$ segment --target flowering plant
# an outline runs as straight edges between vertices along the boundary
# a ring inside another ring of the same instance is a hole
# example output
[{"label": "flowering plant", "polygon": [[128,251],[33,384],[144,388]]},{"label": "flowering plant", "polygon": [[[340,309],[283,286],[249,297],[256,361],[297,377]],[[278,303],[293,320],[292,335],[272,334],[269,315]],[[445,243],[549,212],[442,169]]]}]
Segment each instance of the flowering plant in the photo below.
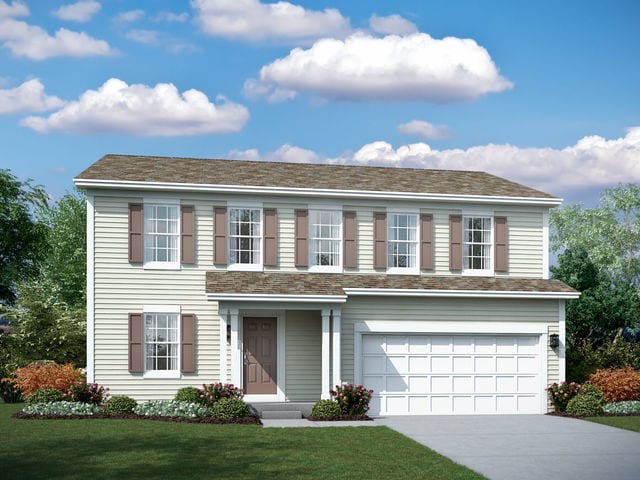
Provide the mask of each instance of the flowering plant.
[{"label": "flowering plant", "polygon": [[336,385],[335,390],[331,390],[330,393],[335,399],[344,415],[364,415],[369,409],[369,403],[374,390],[368,389],[361,385],[345,384],[343,385]]},{"label": "flowering plant", "polygon": [[60,415],[64,416],[79,415],[93,415],[101,412],[100,408],[96,405],[88,403],[61,401],[56,402],[38,403],[28,405],[22,409],[22,412],[29,415]]},{"label": "flowering plant", "polygon": [[219,400],[223,398],[230,398],[243,399],[244,393],[242,389],[231,384],[224,384],[220,382],[209,384],[210,385],[203,384],[203,388],[197,391],[203,405],[207,406],[211,406]]},{"label": "flowering plant", "polygon": [[107,399],[109,395],[109,388],[101,386],[96,383],[76,382],[65,391],[65,399],[74,402],[91,403],[89,404],[99,405],[103,404]]},{"label": "flowering plant", "polygon": [[197,418],[208,417],[212,414],[209,409],[201,405],[195,403],[191,403],[172,400],[153,400],[137,405],[133,410],[135,414],[143,416],[183,417],[186,418]]},{"label": "flowering plant", "polygon": [[556,412],[564,412],[570,400],[580,392],[582,388],[581,385],[575,382],[562,382],[561,384],[555,383],[549,386],[546,390],[548,393],[550,401]]}]

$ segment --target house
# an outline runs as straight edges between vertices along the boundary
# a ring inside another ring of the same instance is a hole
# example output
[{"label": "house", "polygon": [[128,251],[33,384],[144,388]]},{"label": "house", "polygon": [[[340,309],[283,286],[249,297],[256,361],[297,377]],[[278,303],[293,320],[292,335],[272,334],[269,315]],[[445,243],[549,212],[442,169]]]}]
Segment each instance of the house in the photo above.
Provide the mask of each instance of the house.
[{"label": "house", "polygon": [[313,401],[329,397],[332,386],[346,382],[362,384],[376,392],[369,412],[375,415],[408,414],[544,413],[548,408],[545,388],[565,376],[565,301],[580,294],[548,276],[548,212],[562,200],[541,192],[483,172],[106,155],[73,180],[87,193],[88,252],[88,380],[109,386],[113,394],[127,394],[139,400],[172,398],[179,387],[222,381],[244,386],[247,401]]}]

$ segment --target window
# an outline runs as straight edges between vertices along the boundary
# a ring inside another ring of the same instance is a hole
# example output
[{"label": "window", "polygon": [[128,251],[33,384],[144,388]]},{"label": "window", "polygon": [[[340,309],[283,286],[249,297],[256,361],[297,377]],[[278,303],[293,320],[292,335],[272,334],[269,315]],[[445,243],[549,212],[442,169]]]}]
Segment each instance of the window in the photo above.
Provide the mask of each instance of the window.
[{"label": "window", "polygon": [[179,233],[179,210],[178,206],[155,205],[144,204],[144,260],[145,264],[159,264],[157,265],[170,264],[177,265],[179,261],[178,253]]},{"label": "window", "polygon": [[464,217],[463,222],[463,270],[486,271],[492,270],[492,217]]},{"label": "window", "polygon": [[387,264],[390,271],[398,270],[406,273],[411,270],[418,271],[417,253],[418,243],[418,215],[414,214],[396,213],[392,213],[388,215],[388,229],[387,250],[388,260]]},{"label": "window", "polygon": [[150,372],[178,372],[178,355],[179,349],[178,326],[178,319],[179,315],[174,313],[144,313],[144,320],[145,362],[145,373]]},{"label": "window", "polygon": [[309,227],[310,233],[310,238],[309,263],[310,267],[320,270],[332,270],[339,271],[341,267],[341,226],[342,212],[338,211],[322,210],[311,210],[310,215]]},{"label": "window", "polygon": [[259,266],[262,264],[261,246],[262,240],[261,209],[257,208],[231,208],[229,216],[229,267],[234,265]]}]

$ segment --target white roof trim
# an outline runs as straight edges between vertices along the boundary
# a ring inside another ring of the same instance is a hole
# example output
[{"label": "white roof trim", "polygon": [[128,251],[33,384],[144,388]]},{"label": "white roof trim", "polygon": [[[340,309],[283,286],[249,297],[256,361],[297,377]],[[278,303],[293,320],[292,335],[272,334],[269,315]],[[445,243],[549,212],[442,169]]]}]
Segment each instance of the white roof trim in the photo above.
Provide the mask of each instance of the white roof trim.
[{"label": "white roof trim", "polygon": [[208,192],[232,194],[263,194],[293,196],[303,196],[333,198],[337,197],[346,198],[384,199],[422,201],[452,201],[479,204],[516,204],[546,206],[556,206],[562,204],[562,199],[554,198],[470,195],[458,194],[439,194],[386,191],[350,190],[257,186],[223,185],[183,183],[159,182],[140,182],[136,181],[87,179],[74,178],[74,185],[79,188],[112,188],[141,190],[174,191]]},{"label": "white roof trim", "polygon": [[297,295],[275,294],[252,294],[214,293],[209,293],[206,298],[210,301],[232,301],[255,302],[280,302],[305,303],[309,302],[322,303],[345,303],[347,299],[346,295],[337,296],[321,295]]},{"label": "white roof trim", "polygon": [[580,296],[580,292],[533,292],[511,291],[500,291],[486,290],[482,291],[470,290],[437,290],[415,289],[391,289],[369,288],[344,288],[345,293],[349,296],[386,296],[409,297],[451,297],[482,298],[507,298],[530,299],[574,299]]}]

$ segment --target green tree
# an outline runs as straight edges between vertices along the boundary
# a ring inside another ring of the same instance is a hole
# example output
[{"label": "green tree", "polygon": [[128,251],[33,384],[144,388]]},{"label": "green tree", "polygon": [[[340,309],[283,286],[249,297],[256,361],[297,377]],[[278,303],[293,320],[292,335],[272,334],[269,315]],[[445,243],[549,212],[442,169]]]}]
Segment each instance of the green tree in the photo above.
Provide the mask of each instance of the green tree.
[{"label": "green tree", "polygon": [[41,186],[33,186],[29,180],[23,182],[18,180],[9,170],[0,170],[0,303],[11,304],[16,301],[16,285],[21,282],[34,277],[38,274],[39,263],[45,255],[47,227],[35,219],[33,213],[35,208],[42,208],[46,206],[47,196]]},{"label": "green tree", "polygon": [[41,263],[42,274],[47,280],[47,284],[53,286],[55,295],[72,309],[84,308],[86,300],[86,201],[84,195],[76,191],[66,194],[52,206],[40,209],[38,217],[48,227],[47,240],[47,253]]},{"label": "green tree", "polygon": [[612,279],[623,283],[637,285],[640,278],[640,186],[635,184],[622,184],[614,188],[606,190],[595,208],[584,208],[579,205],[571,205],[551,212],[550,218],[553,229],[551,240],[552,249],[557,252],[567,249],[575,250],[584,249],[598,271],[606,271]]}]

